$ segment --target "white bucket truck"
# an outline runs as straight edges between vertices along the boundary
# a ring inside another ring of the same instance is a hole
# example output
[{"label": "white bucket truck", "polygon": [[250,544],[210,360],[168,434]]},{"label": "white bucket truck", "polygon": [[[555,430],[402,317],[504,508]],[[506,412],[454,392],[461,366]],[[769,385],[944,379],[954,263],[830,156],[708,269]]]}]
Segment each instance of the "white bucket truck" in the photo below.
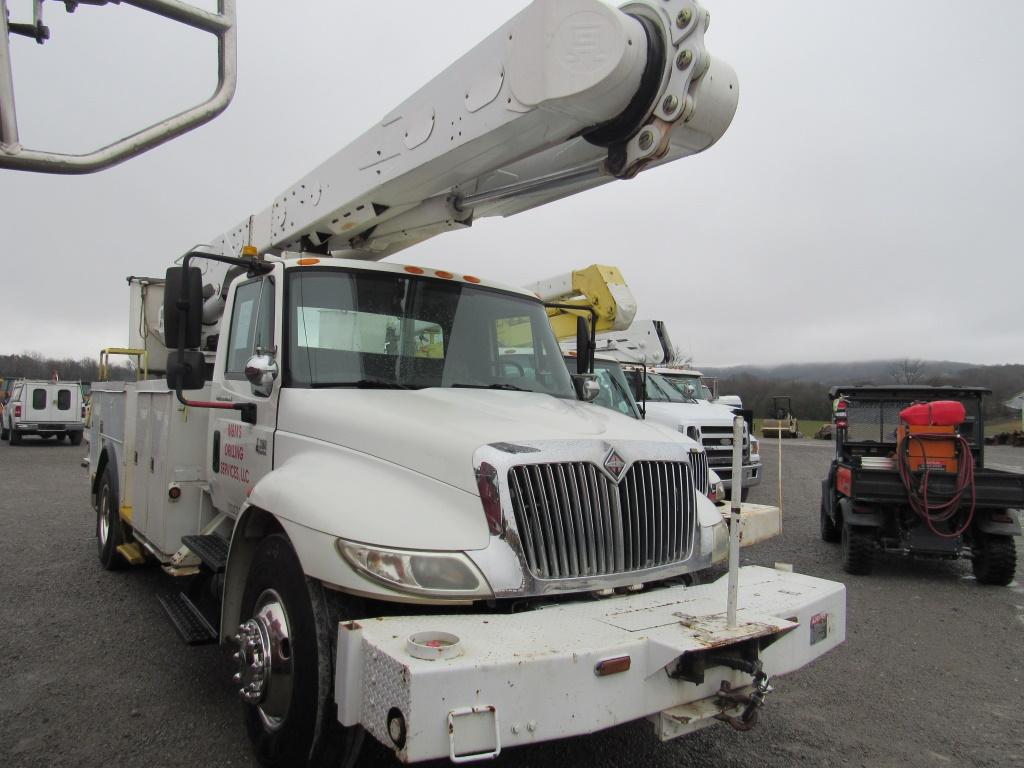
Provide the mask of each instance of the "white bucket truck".
[{"label": "white bucket truck", "polygon": [[[750,728],[773,676],[799,669],[845,639],[845,592],[842,584],[764,568],[740,568],[736,621],[727,625],[725,582],[691,588],[688,577],[724,557],[729,533],[718,509],[697,490],[684,445],[634,419],[590,404],[595,384],[583,366],[570,376],[537,296],[474,276],[375,261],[417,241],[491,215],[509,215],[704,149],[724,132],[736,107],[736,79],[702,45],[708,16],[692,0],[644,0],[615,9],[598,0],[537,0],[359,138],[212,245],[190,253],[165,277],[162,319],[140,294],[139,311],[156,320],[139,343],[168,349],[165,380],[95,385],[90,460],[100,559],[108,569],[151,558],[186,585],[164,605],[187,639],[235,645],[235,679],[256,756],[266,765],[340,764],[368,733],[409,763],[446,756],[458,762],[489,758],[506,748],[586,733],[647,716],[665,740],[721,719]],[[525,329],[532,339],[529,366],[500,359],[503,341]]]}]

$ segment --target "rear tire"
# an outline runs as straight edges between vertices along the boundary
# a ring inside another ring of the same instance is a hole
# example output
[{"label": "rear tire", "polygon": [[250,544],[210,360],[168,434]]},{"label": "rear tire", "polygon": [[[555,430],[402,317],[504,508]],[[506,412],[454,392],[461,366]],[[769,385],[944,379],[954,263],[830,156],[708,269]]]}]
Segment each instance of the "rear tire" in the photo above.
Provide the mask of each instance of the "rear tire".
[{"label": "rear tire", "polygon": [[872,569],[875,544],[874,539],[874,529],[852,526],[844,524],[841,529],[841,541],[842,563],[843,570],[854,575],[869,575]]},{"label": "rear tire", "polygon": [[975,577],[979,584],[1006,586],[1012,581],[1016,570],[1016,549],[1013,537],[1004,535],[977,533],[972,549],[972,566]]},{"label": "rear tire", "polygon": [[6,441],[9,440],[10,431],[5,427],[0,426],[0,440]]},{"label": "rear tire", "polygon": [[97,493],[96,510],[96,528],[99,560],[104,570],[122,570],[127,563],[117,551],[117,547],[126,541],[119,513],[118,492],[108,465],[103,471]]},{"label": "rear tire", "polygon": [[842,533],[841,526],[836,524],[827,514],[825,499],[822,498],[820,506],[820,533],[822,540],[828,543],[840,543],[842,538]]},{"label": "rear tire", "polygon": [[[268,678],[258,704],[243,703],[243,715],[247,731],[260,764],[277,768],[322,765],[351,765],[358,755],[364,732],[358,728],[344,728],[337,722],[337,709],[333,698],[335,646],[338,621],[345,611],[319,582],[306,578],[296,555],[285,535],[273,534],[261,542],[252,562],[242,601],[242,623],[249,625],[262,620],[276,630]],[[250,660],[245,655],[239,660],[240,670],[247,670]]]},{"label": "rear tire", "polygon": [[22,438],[21,433],[17,429],[13,428],[10,431],[10,435],[9,439],[11,446],[16,446],[21,444]]},{"label": "rear tire", "polygon": [[76,431],[68,434],[69,441],[73,446],[77,446],[82,443],[83,435],[82,431]]}]

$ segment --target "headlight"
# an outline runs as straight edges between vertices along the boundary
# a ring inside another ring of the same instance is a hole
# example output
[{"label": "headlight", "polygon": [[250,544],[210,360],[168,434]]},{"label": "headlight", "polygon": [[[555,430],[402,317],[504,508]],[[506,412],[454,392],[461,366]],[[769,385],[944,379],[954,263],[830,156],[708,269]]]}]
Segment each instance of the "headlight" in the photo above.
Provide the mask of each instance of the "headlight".
[{"label": "headlight", "polygon": [[719,480],[718,482],[711,486],[708,496],[711,501],[717,504],[726,502],[726,493],[724,483]]},{"label": "headlight", "polygon": [[416,552],[379,548],[338,539],[336,545],[340,554],[356,571],[391,588],[418,595],[453,598],[484,598],[492,596],[484,578],[468,558],[461,553],[442,553]]},{"label": "headlight", "polygon": [[729,552],[729,528],[724,521],[713,526],[714,536],[712,563],[720,563],[728,560]]}]

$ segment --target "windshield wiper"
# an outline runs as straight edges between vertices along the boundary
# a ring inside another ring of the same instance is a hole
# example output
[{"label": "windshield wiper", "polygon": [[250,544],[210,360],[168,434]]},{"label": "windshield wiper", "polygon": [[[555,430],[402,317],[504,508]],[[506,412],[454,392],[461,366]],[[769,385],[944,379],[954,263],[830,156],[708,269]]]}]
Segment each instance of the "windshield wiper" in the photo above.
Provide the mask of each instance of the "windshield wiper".
[{"label": "windshield wiper", "polygon": [[471,384],[457,383],[450,385],[454,388],[494,389],[501,390],[525,392],[534,392],[534,390],[528,389],[505,383],[485,384]]},{"label": "windshield wiper", "polygon": [[415,387],[384,379],[366,378],[355,381],[345,382],[315,382],[311,384],[311,388],[332,388],[351,387],[363,389],[396,389],[405,390],[420,389],[420,387]]}]

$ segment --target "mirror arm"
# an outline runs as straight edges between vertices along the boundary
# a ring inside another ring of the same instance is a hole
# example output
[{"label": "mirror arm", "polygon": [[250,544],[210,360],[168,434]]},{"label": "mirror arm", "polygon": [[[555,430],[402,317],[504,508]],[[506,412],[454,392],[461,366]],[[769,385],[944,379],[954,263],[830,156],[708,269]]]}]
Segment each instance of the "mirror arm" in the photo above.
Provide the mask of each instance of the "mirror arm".
[{"label": "mirror arm", "polygon": [[[184,255],[182,262],[180,296],[187,296],[186,281],[191,260],[196,257],[248,268],[251,273],[264,274],[272,270],[272,266],[263,262],[259,262],[252,258],[238,258],[206,253],[193,249]],[[252,403],[231,403],[191,400],[184,398],[183,390],[179,387],[176,391],[177,400],[187,407],[240,411],[242,422],[250,424],[256,424],[256,406]],[[185,349],[184,344],[187,321],[187,313],[190,308],[190,302],[180,298],[176,305],[179,311],[179,338],[178,353],[183,358]]]}]

